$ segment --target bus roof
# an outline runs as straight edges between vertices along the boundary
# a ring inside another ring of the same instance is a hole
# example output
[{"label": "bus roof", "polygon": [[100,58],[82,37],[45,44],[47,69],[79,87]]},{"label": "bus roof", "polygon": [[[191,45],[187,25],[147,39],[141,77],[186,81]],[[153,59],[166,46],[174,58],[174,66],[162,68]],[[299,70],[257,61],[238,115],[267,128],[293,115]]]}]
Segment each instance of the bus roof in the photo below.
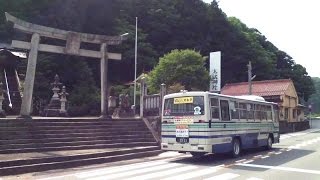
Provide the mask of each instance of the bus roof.
[{"label": "bus roof", "polygon": [[211,95],[221,97],[231,98],[233,99],[244,100],[256,102],[260,102],[264,103],[273,104],[277,105],[277,103],[276,103],[265,101],[263,97],[252,95],[236,96],[232,96],[215,93],[210,92],[206,91],[187,91],[183,90],[182,92],[176,93],[168,94],[164,96],[165,100],[167,98],[181,97],[186,96],[198,96]]}]

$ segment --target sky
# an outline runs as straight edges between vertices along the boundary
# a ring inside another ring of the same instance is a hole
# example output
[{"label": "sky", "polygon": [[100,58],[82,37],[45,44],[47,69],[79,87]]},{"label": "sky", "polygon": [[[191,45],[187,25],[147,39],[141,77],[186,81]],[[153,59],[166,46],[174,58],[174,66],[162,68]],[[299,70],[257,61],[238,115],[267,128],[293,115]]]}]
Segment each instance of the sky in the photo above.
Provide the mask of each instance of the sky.
[{"label": "sky", "polygon": [[[320,5],[320,1],[316,0],[218,0],[220,8],[229,16],[233,16],[238,18],[250,28],[256,28],[271,42],[279,49],[290,55],[297,64],[300,64],[306,68],[308,73],[312,77],[320,77],[320,59],[318,53],[320,53]],[[202,0],[209,3],[213,0]]]}]

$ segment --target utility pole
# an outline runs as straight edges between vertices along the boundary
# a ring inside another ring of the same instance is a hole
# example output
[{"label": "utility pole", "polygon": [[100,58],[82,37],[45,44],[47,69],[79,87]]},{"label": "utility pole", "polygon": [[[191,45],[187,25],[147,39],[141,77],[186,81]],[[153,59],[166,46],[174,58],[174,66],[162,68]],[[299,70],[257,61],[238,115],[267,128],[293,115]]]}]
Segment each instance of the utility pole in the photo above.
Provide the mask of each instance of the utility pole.
[{"label": "utility pole", "polygon": [[252,76],[252,67],[251,62],[250,60],[248,66],[247,64],[248,70],[248,79],[249,91],[249,95],[252,95],[252,81],[256,76],[257,75]]},{"label": "utility pole", "polygon": [[136,17],[136,21],[135,34],[135,55],[134,70],[134,106],[133,104],[134,110],[134,114],[135,116],[136,104],[136,88],[137,84],[136,86],[137,72],[137,45],[138,31],[137,33],[138,29],[138,17]]}]

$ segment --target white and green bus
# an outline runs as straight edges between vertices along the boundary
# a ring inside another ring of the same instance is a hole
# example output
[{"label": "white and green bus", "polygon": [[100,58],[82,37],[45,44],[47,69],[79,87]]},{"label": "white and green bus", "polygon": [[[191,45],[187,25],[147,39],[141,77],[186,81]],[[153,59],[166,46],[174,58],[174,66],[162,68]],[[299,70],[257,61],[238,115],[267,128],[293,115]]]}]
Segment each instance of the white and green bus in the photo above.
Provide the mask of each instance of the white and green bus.
[{"label": "white and green bus", "polygon": [[168,151],[189,152],[194,156],[201,156],[207,153],[223,153],[230,152],[234,157],[238,157],[243,149],[258,147],[264,146],[267,149],[271,149],[273,143],[279,143],[279,138],[278,105],[275,103],[265,101],[262,97],[256,96],[230,96],[207,92],[191,92],[183,91],[179,93],[164,95],[162,111],[161,149]]}]

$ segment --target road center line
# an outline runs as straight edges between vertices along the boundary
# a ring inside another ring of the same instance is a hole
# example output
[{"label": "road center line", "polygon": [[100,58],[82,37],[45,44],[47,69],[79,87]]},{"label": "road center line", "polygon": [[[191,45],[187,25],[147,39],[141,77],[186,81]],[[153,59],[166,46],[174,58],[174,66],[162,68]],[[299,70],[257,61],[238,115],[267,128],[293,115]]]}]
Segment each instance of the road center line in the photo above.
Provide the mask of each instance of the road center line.
[{"label": "road center line", "polygon": [[320,175],[320,171],[314,170],[303,169],[295,168],[286,167],[274,166],[259,165],[255,164],[249,164],[239,163],[235,165],[239,166],[252,167],[258,168],[269,169],[281,170],[284,171],[299,172],[303,173],[316,174]]},{"label": "road center line", "polygon": [[262,157],[262,155],[261,155],[257,155],[253,157],[258,158]]},{"label": "road center line", "polygon": [[255,160],[250,160],[243,162],[243,164],[245,164],[253,162]]},{"label": "road center line", "polygon": [[238,163],[248,160],[246,159],[242,159],[234,162]]}]

